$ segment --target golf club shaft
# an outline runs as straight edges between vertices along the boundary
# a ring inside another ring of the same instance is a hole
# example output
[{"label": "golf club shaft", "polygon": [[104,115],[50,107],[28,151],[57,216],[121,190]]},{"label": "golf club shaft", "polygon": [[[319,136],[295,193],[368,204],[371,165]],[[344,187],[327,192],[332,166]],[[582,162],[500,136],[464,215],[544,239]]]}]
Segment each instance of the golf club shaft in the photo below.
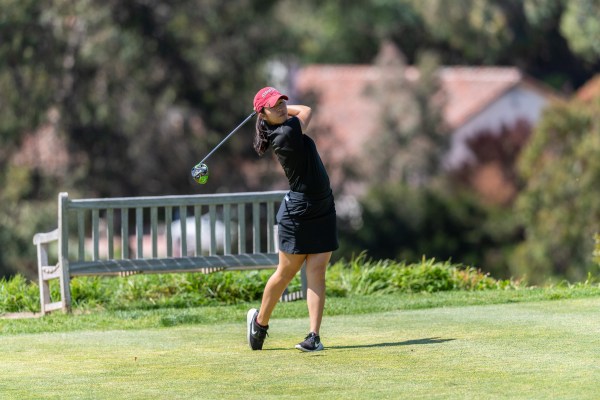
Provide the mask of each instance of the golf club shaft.
[{"label": "golf club shaft", "polygon": [[240,128],[257,113],[254,111],[235,128],[218,144],[204,157],[205,158],[200,161],[200,163],[204,163],[221,145],[225,142]]}]

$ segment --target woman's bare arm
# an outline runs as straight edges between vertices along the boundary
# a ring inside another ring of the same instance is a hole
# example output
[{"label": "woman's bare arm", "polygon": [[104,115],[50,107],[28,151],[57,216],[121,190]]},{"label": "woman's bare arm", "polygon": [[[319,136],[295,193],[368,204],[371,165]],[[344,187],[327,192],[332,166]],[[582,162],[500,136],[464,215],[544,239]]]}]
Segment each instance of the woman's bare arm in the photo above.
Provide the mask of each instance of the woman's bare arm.
[{"label": "woman's bare arm", "polygon": [[288,105],[287,108],[289,116],[296,116],[300,121],[301,126],[303,133],[307,129],[312,116],[312,110],[310,107],[302,105]]}]

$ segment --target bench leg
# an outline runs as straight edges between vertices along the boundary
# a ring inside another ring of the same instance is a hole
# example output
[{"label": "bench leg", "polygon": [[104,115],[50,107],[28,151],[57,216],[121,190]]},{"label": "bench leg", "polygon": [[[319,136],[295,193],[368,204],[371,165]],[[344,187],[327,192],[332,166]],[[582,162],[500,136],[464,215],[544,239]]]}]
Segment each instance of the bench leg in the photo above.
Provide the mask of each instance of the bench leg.
[{"label": "bench leg", "polygon": [[46,311],[46,305],[50,303],[50,290],[48,281],[44,279],[44,274],[43,267],[48,264],[47,244],[37,244],[38,266],[39,292],[40,290],[40,310],[42,315],[45,315]]},{"label": "bench leg", "polygon": [[62,300],[62,310],[66,313],[71,313],[71,301],[70,282],[68,260],[63,259],[61,264],[60,285],[61,294]]}]

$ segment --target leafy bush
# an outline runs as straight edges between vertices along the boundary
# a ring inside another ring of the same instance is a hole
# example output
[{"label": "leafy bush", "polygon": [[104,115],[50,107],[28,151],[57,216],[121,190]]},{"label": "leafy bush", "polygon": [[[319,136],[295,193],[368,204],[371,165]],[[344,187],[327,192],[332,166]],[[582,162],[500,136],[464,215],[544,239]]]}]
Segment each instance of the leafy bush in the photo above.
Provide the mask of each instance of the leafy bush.
[{"label": "leafy bush", "polygon": [[600,157],[600,123],[597,117],[600,112],[600,102],[584,105],[577,102],[555,104],[546,110],[519,161],[519,172],[526,185],[518,197],[514,211],[524,229],[524,241],[519,244],[511,257],[511,273],[515,276],[528,276],[530,282],[542,282],[551,277],[579,281],[584,279],[589,272],[595,272],[598,267],[589,259],[595,248],[591,239],[598,231],[600,204],[597,200],[600,196]]},{"label": "leafy bush", "polygon": [[39,311],[39,287],[34,283],[29,282],[21,275],[19,274],[9,279],[3,278],[0,279],[0,312],[15,312],[28,311],[32,312]]},{"label": "leafy bush", "polygon": [[[99,306],[116,309],[133,307],[144,308],[201,306],[211,304],[233,304],[241,302],[254,301],[260,299],[264,286],[272,271],[253,271],[249,272],[222,272],[210,274],[189,273],[171,274],[143,274],[120,278],[102,277],[82,277],[73,279],[71,283],[72,299],[75,307],[92,308]],[[299,288],[299,277],[291,285]]]},{"label": "leafy bush", "polygon": [[520,239],[520,231],[509,212],[498,207],[483,204],[480,199],[464,191],[457,190],[449,192],[436,188],[412,188],[407,186],[390,184],[373,187],[360,202],[362,223],[355,224],[349,223],[342,219],[340,225],[340,249],[335,255],[349,257],[353,254],[357,254],[363,249],[369,249],[369,255],[377,259],[397,259],[418,262],[424,254],[431,258],[442,260],[450,259],[466,264],[477,265],[496,276],[505,278],[510,276],[509,267],[505,256]]},{"label": "leafy bush", "polygon": [[447,262],[437,262],[433,259],[422,259],[420,263],[412,264],[407,264],[390,260],[380,260],[376,261],[367,259],[363,252],[360,256],[349,262],[340,261],[331,266],[328,270],[327,286],[329,295],[337,295],[360,294],[365,295],[378,293],[382,294],[394,292],[435,292],[453,290],[480,290],[516,287],[518,285],[511,281],[498,281],[477,269]]},{"label": "leafy bush", "polygon": [[595,234],[595,249],[593,254],[595,262],[600,266],[600,234]]},{"label": "leafy bush", "polygon": [[[170,274],[143,274],[124,277],[79,277],[71,280],[71,290],[73,306],[80,309],[106,308],[111,309],[143,309],[165,307],[187,307],[217,304],[233,304],[260,300],[265,284],[273,271],[255,271],[243,272],[238,271],[208,274],[192,273]],[[327,273],[327,292],[329,296],[368,295],[402,292],[433,292],[455,290],[479,290],[518,287],[513,281],[498,281],[475,268],[423,258],[420,263],[410,264],[388,260],[371,260],[364,253],[348,262],[341,260],[330,266]],[[0,281],[0,312],[39,311],[39,291],[36,283],[27,281],[23,276],[18,275],[11,279]],[[289,287],[290,291],[301,290],[300,277],[296,276]],[[54,281],[51,286],[51,297],[56,300],[60,294],[58,284]]]}]

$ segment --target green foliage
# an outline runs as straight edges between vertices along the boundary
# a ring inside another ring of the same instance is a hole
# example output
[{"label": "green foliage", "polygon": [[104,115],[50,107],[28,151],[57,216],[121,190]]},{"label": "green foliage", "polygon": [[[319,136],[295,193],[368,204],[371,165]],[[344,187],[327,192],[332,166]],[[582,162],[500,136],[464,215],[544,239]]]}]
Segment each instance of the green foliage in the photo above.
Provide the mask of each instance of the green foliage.
[{"label": "green foliage", "polygon": [[3,0],[0,5],[3,11],[0,20],[1,31],[0,36],[0,91],[2,95],[0,118],[0,166],[6,162],[2,150],[12,150],[19,141],[19,137],[40,122],[52,101],[54,95],[57,69],[60,59],[53,53],[62,50],[52,34],[47,34],[51,24],[42,18],[44,5],[34,0]]},{"label": "green foliage", "polygon": [[443,155],[449,147],[448,136],[443,126],[441,115],[442,103],[434,101],[435,94],[439,92],[439,83],[437,76],[439,61],[433,53],[424,53],[419,56],[417,67],[420,71],[419,78],[411,81],[406,74],[407,67],[405,57],[395,45],[386,40],[374,63],[380,74],[381,78],[366,88],[367,93],[377,107],[378,114],[373,116],[378,122],[377,131],[380,133],[367,143],[362,162],[356,173],[371,186],[393,183],[402,183],[413,186],[422,186],[429,183],[439,172]]},{"label": "green foliage", "polygon": [[388,185],[372,188],[361,201],[362,220],[360,225],[340,224],[341,254],[357,254],[364,249],[368,249],[369,256],[378,259],[394,259],[418,262],[423,255],[432,258],[446,260],[451,259],[456,262],[477,266],[500,277],[508,277],[506,259],[506,255],[519,239],[518,227],[510,211],[484,205],[474,197],[464,193],[454,193],[432,187],[416,189],[400,185]]},{"label": "green foliage", "polygon": [[31,279],[35,277],[37,269],[36,260],[36,249],[32,242],[32,238],[36,232],[43,232],[56,225],[56,205],[48,203],[32,202],[17,202],[6,198],[3,193],[0,193],[0,202],[2,206],[0,210],[0,276],[7,276],[19,273]]},{"label": "green foliage", "polygon": [[560,25],[561,31],[568,40],[570,46],[576,54],[593,63],[597,61],[600,56],[600,42],[597,37],[600,37],[600,3],[596,0],[580,0],[576,1],[566,1],[566,9]]},{"label": "green foliage", "polygon": [[450,2],[442,0],[432,0],[425,2],[417,0],[413,0],[412,3],[426,22],[427,30],[434,39],[447,44],[454,49],[461,49],[467,59],[479,58],[489,62],[514,39],[514,33],[510,28],[507,14],[501,5],[493,1],[481,0],[458,0]]},{"label": "green foliage", "polygon": [[39,289],[37,285],[26,280],[26,278],[19,274],[18,274],[8,279],[6,278],[0,278],[0,312],[16,312],[27,311],[32,312],[39,311]]},{"label": "green foliage", "polygon": [[595,234],[595,247],[593,255],[594,257],[595,262],[600,266],[600,234]]},{"label": "green foliage", "polygon": [[430,293],[442,291],[459,290],[478,290],[515,288],[517,283],[509,281],[497,281],[481,271],[469,266],[465,267],[459,264],[454,264],[448,261],[444,262],[437,262],[433,259],[422,259],[420,263],[412,264],[400,263],[389,260],[382,260],[376,261],[367,259],[365,252],[358,257],[349,262],[340,261],[332,265],[328,270],[328,293],[332,295],[360,295],[383,294],[401,292],[405,293],[422,292]]},{"label": "green foliage", "polygon": [[[79,277],[71,280],[71,290],[73,307],[83,309],[149,309],[169,307],[184,308],[199,306],[236,304],[260,300],[265,284],[273,271],[252,271],[248,272],[221,272],[210,274],[144,274],[125,277]],[[519,285],[511,281],[498,281],[472,267],[463,267],[462,265],[423,259],[417,264],[399,263],[391,260],[375,261],[368,259],[364,253],[349,262],[339,261],[329,267],[327,279],[327,291],[330,296],[337,296],[425,292],[429,293],[453,290],[482,290],[500,288],[515,288]],[[29,311],[39,310],[39,293],[37,284],[28,282],[19,275],[11,279],[0,281],[1,289],[0,312]],[[296,276],[288,288],[292,292],[301,289],[300,277]],[[51,287],[51,298],[57,299],[59,288],[55,281]]]},{"label": "green foliage", "polygon": [[[89,196],[115,196],[190,192],[189,168],[197,162],[198,155],[207,152],[242,115],[246,115],[254,91],[266,83],[266,77],[262,72],[265,62],[282,47],[272,46],[273,38],[282,38],[281,25],[269,23],[275,1],[256,2],[184,1],[173,4],[167,1],[137,2],[51,2],[0,0],[0,93],[0,188],[0,276],[19,272],[33,277],[35,254],[31,239],[34,233],[54,229],[57,219],[47,221],[45,210],[55,208],[57,191],[79,192]],[[14,156],[28,135],[38,133],[41,126],[65,144],[68,157],[58,174],[40,163],[36,152],[34,166],[16,162]],[[232,163],[224,147],[224,156],[212,161],[215,186],[204,187],[206,191],[225,190],[232,186],[244,189],[241,174],[220,179]],[[244,141],[247,154],[251,154],[250,141]],[[44,212],[30,213],[37,208]]]},{"label": "green foliage", "polygon": [[[297,42],[299,51],[298,55],[305,63],[362,63],[371,62],[378,50],[382,40],[393,39],[411,58],[416,55],[418,49],[426,45],[428,34],[423,23],[422,17],[409,1],[383,0],[357,2],[316,0],[299,2],[290,0],[280,1],[278,16],[281,22],[286,25]],[[289,12],[291,8],[295,9],[293,13]]]},{"label": "green foliage", "polygon": [[536,130],[530,143],[523,153],[519,165],[522,176],[526,184],[517,201],[516,211],[525,230],[525,240],[517,248],[512,261],[513,273],[519,276],[527,275],[531,281],[539,281],[552,275],[572,280],[581,280],[590,272],[594,271],[590,257],[593,250],[593,234],[599,231],[600,217],[600,185],[600,157],[600,124],[597,117],[600,111],[600,103],[584,105],[574,102],[570,104],[557,104],[547,111]]},{"label": "green foliage", "polygon": [[[578,85],[593,72],[597,53],[597,4],[591,0],[572,2],[561,0],[461,0],[454,1],[372,0],[362,2],[269,0],[201,1],[187,0],[176,2],[161,0],[125,2],[117,1],[42,2],[34,0],[0,0],[0,94],[0,205],[0,274],[21,273],[32,276],[32,233],[53,229],[56,223],[46,218],[47,210],[54,208],[57,191],[78,192],[91,197],[186,193],[190,191],[189,168],[248,113],[249,103],[257,88],[275,80],[266,67],[274,60],[293,66],[310,63],[372,63],[383,41],[390,40],[404,52],[407,64],[515,64],[536,77],[558,76],[558,84]],[[218,157],[211,158],[211,179],[203,191],[263,190],[266,180],[256,175],[247,182],[243,173],[232,173],[230,165],[246,165],[256,160],[247,135],[240,134],[223,146]],[[53,172],[41,165],[24,165],[13,160],[28,135],[36,133],[42,127],[49,127],[68,149],[68,164]],[[387,126],[411,135],[420,130],[402,127],[397,115],[407,114],[428,133],[437,123],[435,113],[426,113],[435,80],[429,80],[416,89],[416,98],[387,103],[396,107]],[[427,155],[410,159],[411,176],[430,171],[432,153],[412,145],[405,155]],[[399,169],[408,158],[395,157],[391,169]],[[284,85],[294,78],[286,75],[278,80]]]},{"label": "green foliage", "polygon": [[[119,308],[137,307],[142,308],[171,307],[187,307],[214,304],[232,304],[260,299],[265,284],[271,272],[267,271],[255,271],[246,273],[238,272],[222,272],[211,274],[163,274],[135,275],[116,279],[108,277],[81,277],[73,279],[71,285],[73,303],[75,307],[92,308],[98,307]],[[294,288],[299,286],[298,277],[293,283]]]}]

